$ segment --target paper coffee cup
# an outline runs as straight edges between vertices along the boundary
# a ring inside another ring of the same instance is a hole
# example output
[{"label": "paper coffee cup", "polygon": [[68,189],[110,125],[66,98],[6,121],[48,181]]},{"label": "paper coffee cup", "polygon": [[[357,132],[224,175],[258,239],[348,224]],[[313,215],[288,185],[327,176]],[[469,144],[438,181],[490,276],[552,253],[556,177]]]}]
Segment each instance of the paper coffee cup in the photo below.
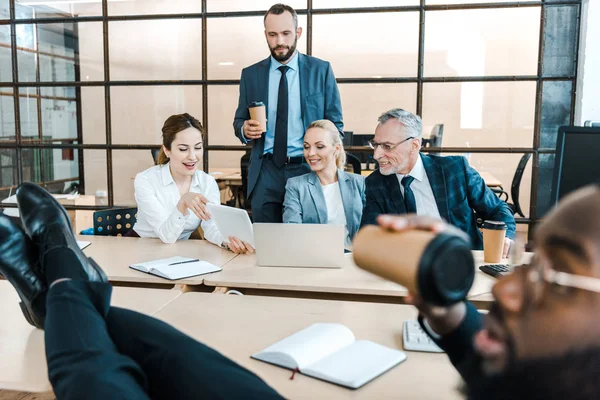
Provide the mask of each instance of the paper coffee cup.
[{"label": "paper coffee cup", "polygon": [[504,240],[506,235],[507,225],[501,221],[485,221],[482,227],[484,247],[484,262],[491,263],[500,263],[502,260],[502,253],[504,245]]},{"label": "paper coffee cup", "polygon": [[266,105],[262,102],[252,102],[248,107],[250,115],[250,119],[258,121],[263,133],[267,132],[266,113]]},{"label": "paper coffee cup", "polygon": [[359,231],[353,243],[353,255],[355,263],[359,267],[405,287],[412,293],[420,295],[427,303],[443,306],[450,305],[465,299],[472,285],[475,273],[473,258],[468,240],[450,233],[435,233],[427,231],[417,230],[402,232],[392,232],[376,226],[366,226]]}]

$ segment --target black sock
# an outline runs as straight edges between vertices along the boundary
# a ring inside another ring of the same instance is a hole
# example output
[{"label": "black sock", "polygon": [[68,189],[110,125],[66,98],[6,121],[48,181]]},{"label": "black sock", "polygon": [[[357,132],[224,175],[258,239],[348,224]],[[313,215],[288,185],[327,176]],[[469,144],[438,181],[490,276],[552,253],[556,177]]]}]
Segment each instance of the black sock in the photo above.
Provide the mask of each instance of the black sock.
[{"label": "black sock", "polygon": [[81,263],[72,250],[66,247],[58,247],[48,251],[44,256],[44,266],[46,282],[48,286],[58,279],[67,278],[75,280],[86,280],[87,278],[81,267]]}]

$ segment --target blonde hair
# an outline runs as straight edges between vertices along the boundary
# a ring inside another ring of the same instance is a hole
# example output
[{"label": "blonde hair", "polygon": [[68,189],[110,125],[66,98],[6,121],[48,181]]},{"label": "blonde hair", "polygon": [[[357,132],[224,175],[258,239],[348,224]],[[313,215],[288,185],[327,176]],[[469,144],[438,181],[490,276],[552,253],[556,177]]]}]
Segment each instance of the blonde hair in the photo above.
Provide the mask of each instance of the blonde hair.
[{"label": "blonde hair", "polygon": [[339,131],[333,122],[326,120],[316,120],[308,126],[306,131],[312,128],[319,128],[323,129],[327,131],[334,147],[340,144],[340,150],[336,157],[336,165],[338,169],[343,169],[346,163],[346,154],[341,140]]}]

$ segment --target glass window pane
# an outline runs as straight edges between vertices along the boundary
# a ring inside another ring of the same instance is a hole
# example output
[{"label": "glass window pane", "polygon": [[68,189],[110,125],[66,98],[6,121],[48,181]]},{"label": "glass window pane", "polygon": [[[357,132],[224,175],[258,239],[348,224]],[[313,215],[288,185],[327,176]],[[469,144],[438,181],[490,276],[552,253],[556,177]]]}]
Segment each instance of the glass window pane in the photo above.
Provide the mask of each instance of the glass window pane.
[{"label": "glass window pane", "polygon": [[536,82],[466,82],[464,83],[425,83],[423,91],[423,124],[424,136],[437,124],[444,124],[443,147],[532,147],[533,141]]},{"label": "glass window pane", "polygon": [[[233,124],[234,115],[237,107],[239,95],[239,87],[236,85],[216,85],[208,87],[208,136],[210,145],[242,145],[239,139],[234,135]],[[229,157],[226,154],[219,157]]]},{"label": "glass window pane", "polygon": [[[44,18],[50,18],[71,17],[76,16],[75,9],[76,0],[71,1],[49,1],[45,2],[39,1],[33,1],[28,2],[21,1],[22,4],[15,0],[15,10],[17,19]],[[97,4],[95,8],[99,9],[99,13],[93,15],[101,15],[101,5]],[[46,4],[39,4],[41,3],[48,3]]]},{"label": "glass window pane", "polygon": [[202,78],[202,21],[194,19],[190,20],[159,20],[125,21],[111,22],[109,25],[110,61],[111,80],[193,80]]},{"label": "glass window pane", "polygon": [[578,6],[553,6],[545,8],[544,41],[544,49],[542,69],[542,75],[547,76],[573,75],[575,71],[575,63],[578,28],[579,10]]},{"label": "glass window pane", "polygon": [[[207,21],[208,43],[207,53],[209,79],[240,79],[242,69],[270,56],[270,54],[264,33],[263,17],[234,17],[230,18],[212,18]],[[297,48],[301,53],[306,53],[306,30],[297,42]],[[300,15],[298,19],[300,27],[306,28],[306,16]],[[230,26],[234,26],[237,28],[232,30]]]},{"label": "glass window pane", "polygon": [[487,9],[440,11],[431,11],[426,13],[426,21],[424,71],[424,76],[474,76],[497,75],[536,75],[538,58],[540,13],[540,6],[520,9]]},{"label": "glass window pane", "polygon": [[94,195],[99,190],[106,191],[108,187],[107,180],[107,170],[106,151],[102,150],[83,150],[84,180],[85,190],[79,192],[88,195]]},{"label": "glass window pane", "polygon": [[[101,71],[103,49],[102,44],[102,24],[98,22],[91,22],[87,23],[61,23],[49,24],[17,25],[17,44],[22,49],[18,51],[19,75],[20,81],[36,82],[36,72],[37,56],[39,52],[39,67],[40,81],[75,81],[77,72],[76,59],[76,53],[80,53],[80,57],[86,65],[101,65],[95,69]],[[95,79],[101,80],[104,76],[86,70],[82,76],[82,80]],[[86,36],[81,44],[80,43],[80,33]],[[82,52],[80,52],[80,45],[85,46]]]},{"label": "glass window pane", "polygon": [[323,15],[314,15],[313,20],[313,54],[318,57],[331,62],[336,77],[416,77],[417,71],[419,12],[401,12],[399,13],[378,13]]},{"label": "glass window pane", "polygon": [[[82,142],[86,144],[102,144],[106,143],[105,105],[104,100],[104,87],[82,87],[81,92],[82,135]],[[117,99],[111,99],[112,102]]]},{"label": "glass window pane", "polygon": [[159,14],[174,14],[197,13],[202,13],[202,2],[197,0],[145,0],[143,1],[108,1],[108,11],[109,15],[136,15]]},{"label": "glass window pane", "polygon": [[114,205],[125,206],[136,206],[134,194],[134,180],[137,173],[141,172],[153,166],[154,162],[151,156],[150,150],[115,150],[112,152],[114,201]]},{"label": "glass window pane", "polygon": [[[239,11],[255,11],[259,10],[264,11],[268,10],[275,2],[272,0],[255,0],[251,1],[245,0],[207,0],[207,11],[210,12]],[[289,0],[284,3],[297,10],[306,9],[307,4],[306,0]]]},{"label": "glass window pane", "polygon": [[[480,173],[487,173],[498,179],[502,183],[502,187],[509,195],[509,202],[514,204],[514,199],[511,198],[511,185],[518,165],[523,155],[524,154],[506,154],[474,153],[470,154],[466,153],[458,154],[443,153],[442,156],[453,155],[460,155],[464,156],[468,159],[471,166]],[[530,205],[533,155],[527,164],[522,177],[520,188],[519,203],[525,216],[528,217],[530,213]]]},{"label": "glass window pane", "polygon": [[0,0],[0,19],[9,19],[10,17],[9,0]]},{"label": "glass window pane", "polygon": [[[165,120],[170,116],[174,114],[188,113],[202,122],[202,88],[198,86],[119,86],[111,88],[111,105],[112,141],[116,144],[162,144],[162,134],[161,130]],[[100,135],[105,135],[104,131],[97,129],[94,133],[98,139]],[[150,152],[146,150],[149,159],[151,162]],[[233,119],[233,112],[230,117],[232,123]]]},{"label": "glass window pane", "polygon": [[344,130],[353,132],[356,134],[373,134],[377,124],[377,118],[384,112],[393,108],[402,108],[413,113],[416,112],[416,101],[417,83],[391,84],[377,84],[340,84],[339,87],[342,103],[343,112]]},{"label": "glass window pane", "polygon": [[16,149],[0,149],[0,195],[4,198],[8,197],[8,194],[11,189],[12,188],[17,185],[17,174]]},{"label": "glass window pane", "polygon": [[35,88],[20,88],[20,121],[21,119],[20,127],[21,137],[23,140],[30,139],[39,139],[38,122],[38,95]]},{"label": "glass window pane", "polygon": [[568,81],[548,81],[543,82],[542,93],[542,109],[540,147],[545,148],[550,148],[554,149],[556,146],[557,135],[559,127],[570,123],[571,110],[572,82]]},{"label": "glass window pane", "polygon": [[0,141],[9,140],[14,141],[15,139],[14,106],[14,100],[12,91],[8,92],[3,90],[0,93]]},{"label": "glass window pane", "polygon": [[313,0],[313,8],[345,8],[368,7],[391,7],[404,6],[419,5],[421,1],[417,0],[372,0],[368,1],[362,0]]},{"label": "glass window pane", "polygon": [[24,148],[22,152],[23,176],[23,181],[31,181],[39,183],[45,182],[45,187],[50,191],[54,193],[63,193],[66,188],[64,184],[75,180],[79,180],[79,161],[77,149],[66,149],[46,148],[42,149]]},{"label": "glass window pane", "polygon": [[[515,0],[425,0],[427,6],[428,5],[453,4],[466,4],[487,3],[511,3]],[[519,0],[519,2],[537,2],[541,0]]]},{"label": "glass window pane", "polygon": [[78,29],[79,55],[80,81],[100,81],[104,79],[104,71],[103,34],[102,23],[93,23],[79,23],[77,27]]},{"label": "glass window pane", "polygon": [[77,102],[81,100],[77,98],[76,88],[72,87],[41,87],[41,94],[42,131],[44,140],[69,139],[73,139],[64,143],[74,143],[77,139],[77,117],[78,119]]},{"label": "glass window pane", "polygon": [[35,37],[35,30],[36,25],[27,25],[21,24],[16,26],[16,42],[19,49],[17,52],[18,70],[18,74],[20,82],[36,82],[36,58],[35,54],[36,50]]},{"label": "glass window pane", "polygon": [[0,82],[12,82],[12,61],[11,50],[10,29],[10,25],[0,25]]}]

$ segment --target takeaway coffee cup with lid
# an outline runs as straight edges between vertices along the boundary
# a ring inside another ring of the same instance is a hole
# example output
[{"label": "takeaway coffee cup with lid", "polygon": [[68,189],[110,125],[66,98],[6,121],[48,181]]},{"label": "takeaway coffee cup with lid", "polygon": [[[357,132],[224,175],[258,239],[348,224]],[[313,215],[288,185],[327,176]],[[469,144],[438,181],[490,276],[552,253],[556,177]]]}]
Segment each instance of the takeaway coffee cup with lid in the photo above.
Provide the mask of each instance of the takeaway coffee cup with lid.
[{"label": "takeaway coffee cup with lid", "polygon": [[475,273],[474,262],[469,241],[462,234],[450,232],[437,233],[419,230],[400,232],[392,232],[376,226],[366,226],[359,231],[353,243],[353,254],[355,263],[361,268],[394,282],[401,284],[411,292],[420,296],[426,302],[441,306],[448,306],[465,299],[472,285]]},{"label": "takeaway coffee cup with lid", "polygon": [[482,227],[484,246],[484,262],[491,263],[498,263],[502,261],[502,254],[507,227],[505,223],[501,221],[485,221]]},{"label": "takeaway coffee cup with lid", "polygon": [[263,133],[267,132],[266,117],[266,105],[262,102],[251,102],[248,107],[250,115],[250,119],[258,121]]}]

